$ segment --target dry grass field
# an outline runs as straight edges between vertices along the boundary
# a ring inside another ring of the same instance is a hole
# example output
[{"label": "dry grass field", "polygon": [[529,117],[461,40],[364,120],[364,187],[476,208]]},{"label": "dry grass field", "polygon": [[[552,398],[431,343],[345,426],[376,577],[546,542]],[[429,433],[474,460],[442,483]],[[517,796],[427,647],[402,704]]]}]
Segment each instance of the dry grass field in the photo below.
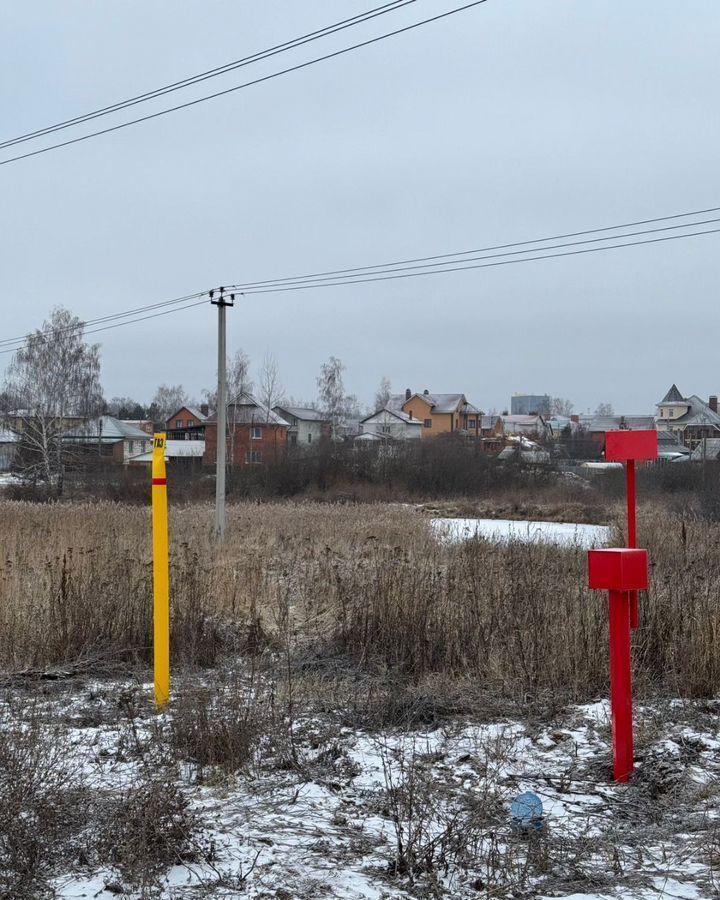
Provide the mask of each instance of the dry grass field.
[{"label": "dry grass field", "polygon": [[[416,686],[426,679],[472,680],[477,689],[512,700],[553,696],[563,702],[592,698],[607,685],[605,600],[587,589],[585,551],[539,543],[495,544],[480,540],[447,545],[433,539],[426,516],[412,506],[286,503],[239,503],[230,507],[226,543],[218,549],[211,536],[212,511],[209,506],[185,506],[171,509],[172,648],[176,665],[206,668],[238,653],[287,660],[301,672],[392,680]],[[112,504],[38,505],[8,502],[0,504],[3,551],[0,573],[0,665],[6,673],[72,667],[77,671],[121,673],[128,664],[142,666],[150,661],[152,591],[149,510]],[[720,619],[719,525],[648,506],[640,514],[640,539],[651,551],[652,587],[642,602],[643,628],[636,634],[636,682],[643,695],[712,696],[720,689],[720,666],[715,649]]]},{"label": "dry grass field", "polygon": [[[151,705],[152,572],[149,509],[112,503],[60,504],[0,503],[0,678],[0,899],[5,900],[127,896],[135,898],[408,898],[655,897],[660,885],[693,898],[712,896],[718,865],[715,701],[720,685],[716,640],[720,623],[720,526],[681,504],[651,500],[640,511],[640,541],[650,549],[653,585],[642,599],[642,626],[633,638],[640,770],[629,789],[612,788],[610,781],[607,639],[606,599],[587,590],[585,550],[540,543],[438,542],[429,527],[432,512],[475,512],[472,506],[284,502],[231,504],[225,545],[215,546],[210,505],[171,506],[173,702],[160,716]],[[540,792],[550,809],[549,828],[536,839],[517,838],[508,822],[509,801],[523,785]],[[585,521],[607,521],[620,543],[621,506],[585,511]],[[693,894],[681,881],[694,865]]]}]

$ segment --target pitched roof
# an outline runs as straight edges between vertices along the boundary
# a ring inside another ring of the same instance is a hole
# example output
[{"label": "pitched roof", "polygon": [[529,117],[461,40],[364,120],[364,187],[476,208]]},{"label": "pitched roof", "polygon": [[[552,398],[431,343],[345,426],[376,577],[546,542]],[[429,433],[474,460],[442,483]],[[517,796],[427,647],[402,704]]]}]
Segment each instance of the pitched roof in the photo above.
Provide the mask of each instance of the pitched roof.
[{"label": "pitched roof", "polygon": [[[165,455],[166,459],[180,458],[200,458],[204,455],[205,447],[205,441],[201,440],[166,440],[165,449]],[[152,462],[153,451],[144,453],[131,457],[131,461],[137,463]]]},{"label": "pitched roof", "polygon": [[673,384],[661,402],[661,403],[677,402],[681,402],[685,399],[679,391],[676,385],[677,384]]},{"label": "pitched roof", "polygon": [[[266,410],[249,392],[242,392],[233,402],[228,404],[228,422],[238,424],[273,425],[290,428],[289,423],[272,410]],[[209,423],[217,423],[217,413],[205,421]]]},{"label": "pitched roof", "polygon": [[[467,402],[463,394],[429,393],[414,393],[411,398],[417,397],[429,403],[433,412],[440,414],[452,413],[458,410],[459,406]],[[403,403],[409,402],[403,399]]]},{"label": "pitched roof", "polygon": [[202,422],[206,421],[208,417],[194,407],[186,404],[183,404],[177,411],[167,418],[167,422],[175,418],[178,414],[184,410],[186,410],[195,418]]},{"label": "pitched roof", "polygon": [[286,413],[302,421],[306,421],[329,422],[331,420],[323,413],[315,408],[305,407],[285,406],[279,404],[273,407],[273,411],[278,411]]},{"label": "pitched roof", "polygon": [[673,424],[694,425],[707,425],[720,426],[720,415],[714,412],[704,400],[694,395],[687,399],[689,406],[687,413],[673,420]]},{"label": "pitched roof", "polygon": [[360,420],[360,424],[367,422],[380,414],[384,412],[389,414],[397,418],[407,424],[421,426],[422,422],[418,418],[411,416],[401,410],[393,409],[387,406],[374,412],[365,418]]},{"label": "pitched roof", "polygon": [[146,432],[114,417],[108,415],[105,415],[87,422],[77,428],[71,429],[63,434],[63,439],[78,440],[99,440],[103,442],[116,442],[120,440],[151,440],[151,436]]},{"label": "pitched roof", "polygon": [[593,415],[582,418],[581,423],[582,427],[591,432],[605,432],[625,429],[630,430],[654,430],[656,426],[654,417],[646,415],[615,415],[611,416]]}]

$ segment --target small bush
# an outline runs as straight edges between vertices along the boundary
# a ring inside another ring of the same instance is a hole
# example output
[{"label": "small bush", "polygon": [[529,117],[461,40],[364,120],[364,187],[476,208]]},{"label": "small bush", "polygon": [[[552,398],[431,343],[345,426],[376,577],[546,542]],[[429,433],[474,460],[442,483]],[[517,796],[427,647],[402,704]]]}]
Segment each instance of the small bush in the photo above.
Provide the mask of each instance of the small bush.
[{"label": "small bush", "polygon": [[68,763],[66,750],[57,734],[44,732],[35,717],[21,721],[8,715],[7,719],[0,718],[0,900],[36,900],[50,894],[46,880],[56,862],[64,856],[78,856],[81,852],[81,833],[85,824],[88,800],[79,775]]},{"label": "small bush", "polygon": [[195,767],[198,779],[203,780],[207,769],[216,768],[226,774],[232,774],[247,767],[252,761],[254,750],[268,720],[262,702],[252,689],[248,691],[239,685],[222,685],[217,688],[201,687],[182,695],[175,703],[168,728],[171,747],[181,760],[188,761]]},{"label": "small bush", "polygon": [[196,837],[200,827],[199,818],[189,809],[189,801],[167,772],[161,772],[158,776],[142,775],[119,800],[109,805],[99,831],[98,854],[101,862],[116,869],[126,884],[148,896],[156,889],[167,869],[174,865],[203,859],[206,855]]}]

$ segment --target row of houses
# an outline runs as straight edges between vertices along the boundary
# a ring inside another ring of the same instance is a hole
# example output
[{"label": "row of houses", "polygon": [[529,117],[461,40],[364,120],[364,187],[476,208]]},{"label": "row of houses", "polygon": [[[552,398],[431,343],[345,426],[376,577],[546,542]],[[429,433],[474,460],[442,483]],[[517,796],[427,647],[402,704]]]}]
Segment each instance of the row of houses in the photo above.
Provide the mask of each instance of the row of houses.
[{"label": "row of houses", "polygon": [[[707,402],[696,395],[684,397],[674,383],[660,402],[654,416],[544,416],[538,413],[516,413],[508,415],[486,415],[461,393],[412,392],[409,388],[403,394],[391,395],[384,406],[363,419],[343,437],[360,443],[414,441],[455,433],[480,443],[484,451],[506,457],[514,452],[530,452],[535,460],[545,459],[553,446],[575,447],[584,442],[583,457],[602,459],[606,431],[618,430],[658,429],[661,456],[667,459],[720,457],[720,420],[717,397],[711,396]],[[267,410],[251,393],[243,392],[227,406],[227,457],[230,465],[252,465],[272,461],[292,450],[310,451],[334,435],[329,417],[314,408],[280,405]],[[76,418],[66,421],[61,440],[110,463],[134,466],[149,465],[155,424],[148,420],[125,421],[107,415],[91,420]],[[168,457],[189,466],[214,465],[217,452],[217,419],[205,409],[183,406],[165,421]],[[0,432],[0,469],[9,469],[29,418],[21,414],[8,418]]]}]

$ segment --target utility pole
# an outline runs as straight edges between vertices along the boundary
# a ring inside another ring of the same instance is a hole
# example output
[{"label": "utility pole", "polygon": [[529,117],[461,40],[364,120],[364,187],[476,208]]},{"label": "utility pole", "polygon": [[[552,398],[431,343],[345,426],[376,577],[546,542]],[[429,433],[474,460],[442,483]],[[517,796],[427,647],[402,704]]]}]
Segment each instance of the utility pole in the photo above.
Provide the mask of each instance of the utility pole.
[{"label": "utility pole", "polygon": [[225,491],[227,432],[227,389],[226,366],[226,321],[225,308],[234,305],[234,294],[226,295],[223,287],[219,287],[217,295],[214,290],[210,290],[210,302],[218,307],[218,379],[216,416],[217,420],[216,486],[216,502],[215,535],[218,542],[223,543],[225,532]]}]

